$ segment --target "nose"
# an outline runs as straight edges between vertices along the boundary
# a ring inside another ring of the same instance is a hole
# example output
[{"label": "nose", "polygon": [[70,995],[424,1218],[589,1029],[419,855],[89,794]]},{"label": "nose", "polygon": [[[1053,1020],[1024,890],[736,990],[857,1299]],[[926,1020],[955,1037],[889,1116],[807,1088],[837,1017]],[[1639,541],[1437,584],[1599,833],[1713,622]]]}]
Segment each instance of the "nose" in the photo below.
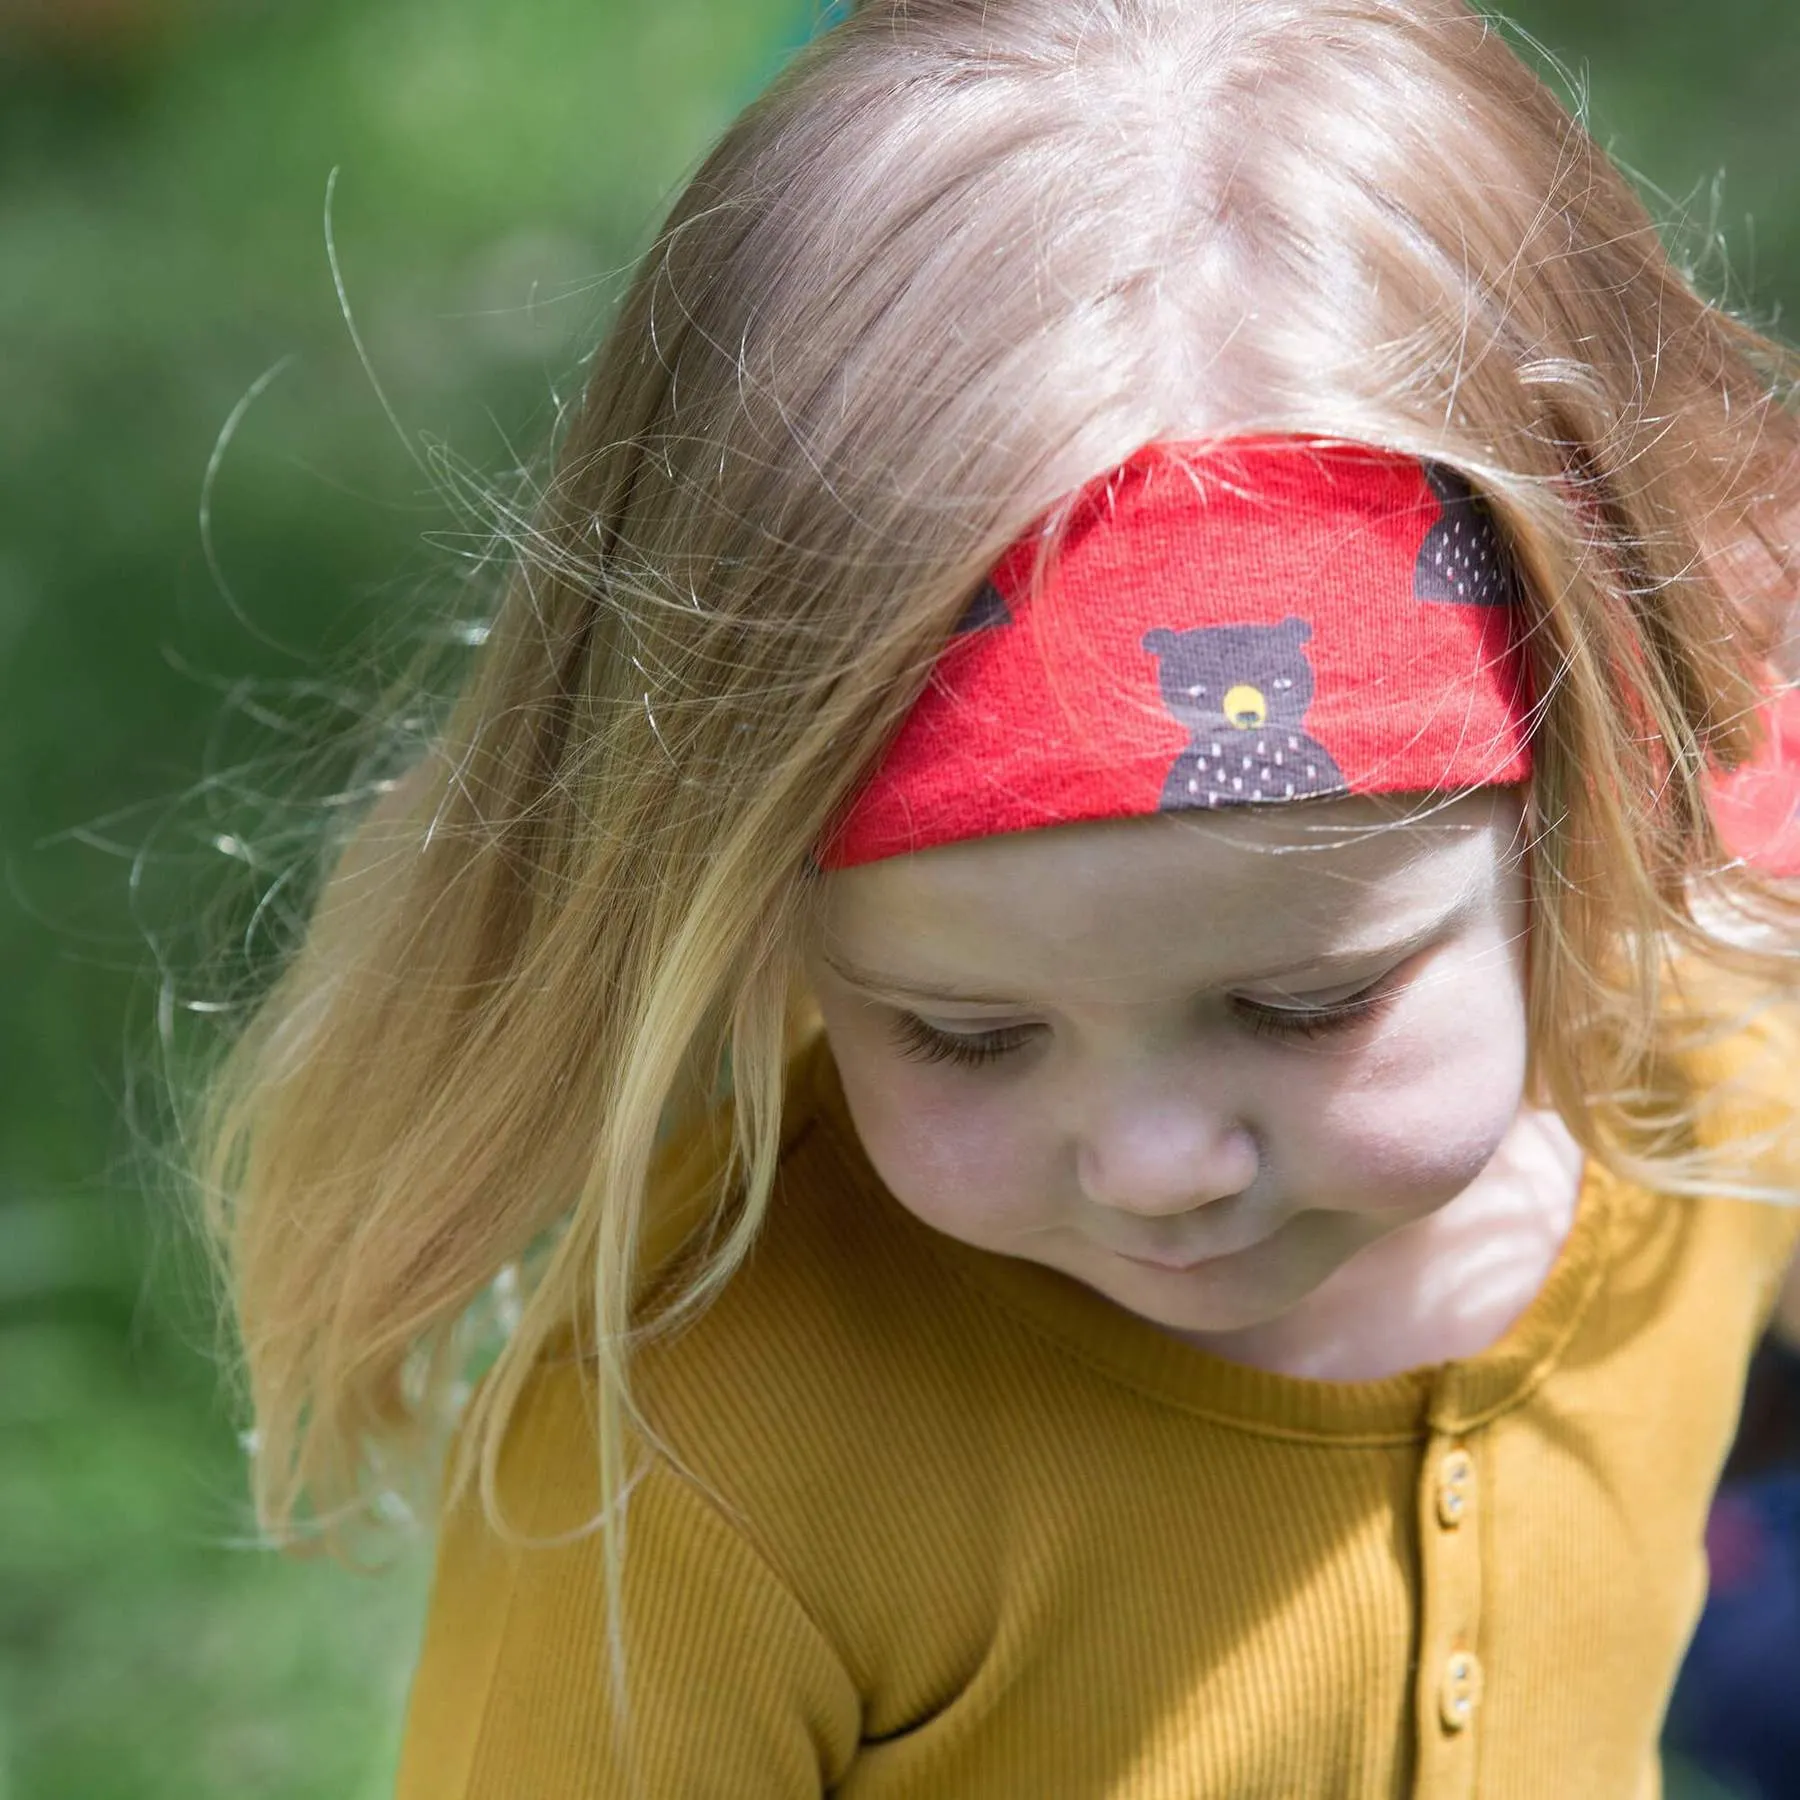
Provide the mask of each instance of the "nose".
[{"label": "nose", "polygon": [[1260,1158],[1256,1137],[1231,1109],[1191,1096],[1123,1096],[1090,1108],[1077,1148],[1077,1174],[1084,1196],[1097,1205],[1150,1218],[1179,1215],[1244,1191],[1255,1181]]}]

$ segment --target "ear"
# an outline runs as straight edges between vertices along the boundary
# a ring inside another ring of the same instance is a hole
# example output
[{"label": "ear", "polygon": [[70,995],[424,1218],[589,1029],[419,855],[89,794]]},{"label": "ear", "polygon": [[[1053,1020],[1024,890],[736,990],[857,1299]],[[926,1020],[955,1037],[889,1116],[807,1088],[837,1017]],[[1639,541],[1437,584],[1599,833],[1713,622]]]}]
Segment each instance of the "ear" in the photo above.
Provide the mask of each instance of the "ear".
[{"label": "ear", "polygon": [[1283,621],[1282,630],[1296,646],[1308,642],[1313,634],[1311,621],[1291,615]]},{"label": "ear", "polygon": [[1169,654],[1176,648],[1179,634],[1164,628],[1157,628],[1147,632],[1141,641],[1141,646],[1146,652],[1159,657]]}]

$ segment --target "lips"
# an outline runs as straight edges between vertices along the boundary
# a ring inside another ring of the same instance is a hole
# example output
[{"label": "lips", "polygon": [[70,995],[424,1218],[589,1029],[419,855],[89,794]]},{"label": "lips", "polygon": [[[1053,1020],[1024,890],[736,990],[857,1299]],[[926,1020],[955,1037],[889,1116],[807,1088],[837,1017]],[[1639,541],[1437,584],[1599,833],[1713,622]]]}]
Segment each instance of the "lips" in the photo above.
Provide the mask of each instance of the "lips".
[{"label": "lips", "polygon": [[[1295,1211],[1259,1206],[1253,1209],[1245,1204],[1241,1195],[1205,1207],[1208,1240],[1198,1245],[1145,1246],[1141,1248],[1127,1248],[1101,1243],[1101,1247],[1121,1260],[1166,1273],[1181,1274],[1243,1255],[1265,1244],[1286,1229],[1296,1215]],[[1201,1223],[1197,1215],[1190,1223]]]},{"label": "lips", "polygon": [[1242,1254],[1263,1242],[1267,1238],[1256,1238],[1242,1245],[1196,1254],[1187,1253],[1167,1256],[1142,1256],[1121,1252],[1115,1252],[1122,1260],[1163,1272],[1182,1274]]}]

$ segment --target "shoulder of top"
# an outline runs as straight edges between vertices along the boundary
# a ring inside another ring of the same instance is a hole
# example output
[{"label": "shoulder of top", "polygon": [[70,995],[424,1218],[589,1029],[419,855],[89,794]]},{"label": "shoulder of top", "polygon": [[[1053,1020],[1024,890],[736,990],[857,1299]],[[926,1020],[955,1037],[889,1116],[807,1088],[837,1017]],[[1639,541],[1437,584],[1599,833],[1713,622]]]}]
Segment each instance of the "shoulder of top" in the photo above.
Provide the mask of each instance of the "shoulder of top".
[{"label": "shoulder of top", "polygon": [[[802,1056],[789,1081],[793,1107],[770,1209],[748,1257],[704,1308],[668,1331],[652,1332],[632,1357],[629,1375],[634,1406],[662,1458],[709,1499],[797,1589],[811,1592],[821,1511],[848,1524],[892,1510],[895,1495],[909,1494],[909,1529],[963,1542],[993,1509],[994,1473],[979,1456],[955,1455],[948,1440],[993,1412],[1018,1385],[1016,1332],[933,1248],[927,1229],[903,1215],[873,1175],[833,1102],[834,1072]],[[592,1371],[570,1351],[577,1333],[566,1327],[561,1347],[536,1371],[534,1478],[540,1490],[571,1485],[591,1460]]]},{"label": "shoulder of top", "polygon": [[797,1058],[788,1080],[780,1165],[765,1217],[745,1261],[706,1310],[648,1353],[645,1366],[656,1380],[676,1379],[684,1369],[704,1370],[707,1385],[740,1387],[781,1373],[815,1386],[890,1380],[929,1352],[927,1321],[959,1298],[922,1228],[903,1213],[869,1165],[844,1113],[829,1053],[816,1041]]},{"label": "shoulder of top", "polygon": [[[768,1209],[746,1258],[705,1305],[668,1328],[651,1327],[632,1359],[630,1380],[646,1421],[680,1455],[703,1469],[719,1454],[732,1463],[753,1438],[774,1458],[789,1444],[825,1439],[845,1457],[882,1462],[906,1415],[923,1423],[945,1405],[963,1406],[994,1358],[1004,1359],[1007,1334],[988,1301],[934,1249],[929,1231],[903,1213],[864,1158],[843,1108],[829,1053],[816,1041],[797,1055],[789,1074],[780,1165]],[[664,1177],[690,1193],[706,1184],[705,1156],[672,1145]],[[570,1327],[544,1373],[553,1381],[578,1381]]]},{"label": "shoulder of top", "polygon": [[1664,1012],[1674,1031],[1682,1063],[1693,1080],[1710,1082],[1746,1080],[1759,1084],[1769,1096],[1800,1100],[1800,964],[1795,988],[1786,992],[1691,955],[1674,964]]},{"label": "shoulder of top", "polygon": [[1691,954],[1674,962],[1665,1003],[1666,1049],[1681,1072],[1681,1103],[1698,1148],[1718,1155],[1719,1197],[1787,1203],[1776,1208],[1784,1214],[1800,1203],[1800,991],[1785,989]]}]

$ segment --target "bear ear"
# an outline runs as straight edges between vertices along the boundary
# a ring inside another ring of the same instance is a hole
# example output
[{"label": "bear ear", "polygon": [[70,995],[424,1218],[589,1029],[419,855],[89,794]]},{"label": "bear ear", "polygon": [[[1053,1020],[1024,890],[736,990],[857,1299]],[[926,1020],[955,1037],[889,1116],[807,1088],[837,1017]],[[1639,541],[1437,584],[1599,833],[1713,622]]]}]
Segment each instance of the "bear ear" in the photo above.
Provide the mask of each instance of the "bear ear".
[{"label": "bear ear", "polygon": [[1311,621],[1291,615],[1284,620],[1281,628],[1296,645],[1309,641],[1313,633]]},{"label": "bear ear", "polygon": [[953,630],[952,637],[961,637],[1011,624],[1012,614],[1005,599],[991,578],[984,583],[972,598]]},{"label": "bear ear", "polygon": [[1165,628],[1155,628],[1145,634],[1141,641],[1141,648],[1150,654],[1161,657],[1168,654],[1175,649],[1177,642],[1177,633]]}]

